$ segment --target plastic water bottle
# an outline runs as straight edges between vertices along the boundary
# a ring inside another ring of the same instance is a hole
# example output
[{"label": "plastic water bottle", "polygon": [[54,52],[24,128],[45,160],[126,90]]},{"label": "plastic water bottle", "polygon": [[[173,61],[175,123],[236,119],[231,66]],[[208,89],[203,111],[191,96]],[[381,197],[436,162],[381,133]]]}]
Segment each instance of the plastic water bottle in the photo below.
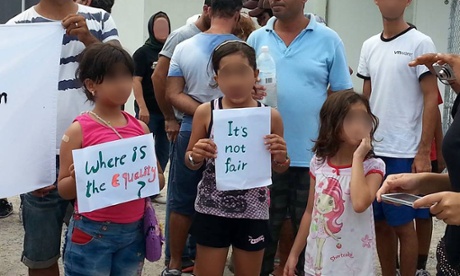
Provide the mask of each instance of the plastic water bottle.
[{"label": "plastic water bottle", "polygon": [[266,96],[262,102],[264,104],[271,107],[276,108],[278,104],[277,93],[276,70],[276,66],[275,62],[273,58],[270,54],[269,47],[267,46],[262,46],[261,50],[261,54],[257,57],[257,64],[259,71],[260,84],[266,88]]}]

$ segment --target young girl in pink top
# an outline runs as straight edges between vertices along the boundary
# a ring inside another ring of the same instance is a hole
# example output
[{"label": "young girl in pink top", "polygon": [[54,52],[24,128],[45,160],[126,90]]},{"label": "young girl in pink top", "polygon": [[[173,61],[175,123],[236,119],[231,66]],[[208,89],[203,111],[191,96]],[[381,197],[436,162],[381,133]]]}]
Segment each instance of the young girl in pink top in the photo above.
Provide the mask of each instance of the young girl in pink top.
[{"label": "young girl in pink top", "polygon": [[[84,85],[88,100],[94,102],[94,109],[77,117],[64,135],[60,152],[60,168],[58,182],[58,192],[65,199],[71,200],[76,198],[76,182],[72,154],[72,150],[117,140],[123,138],[129,138],[150,133],[146,125],[120,109],[120,106],[126,102],[131,92],[134,67],[133,62],[129,54],[121,48],[108,44],[97,44],[87,48],[82,54],[77,76]],[[78,213],[78,199],[75,205],[75,213],[69,225],[64,253],[65,275],[127,275],[141,275],[145,253],[145,242],[142,220],[146,203],[144,198],[128,202],[86,213]],[[164,186],[164,177],[158,165],[160,186]]]}]

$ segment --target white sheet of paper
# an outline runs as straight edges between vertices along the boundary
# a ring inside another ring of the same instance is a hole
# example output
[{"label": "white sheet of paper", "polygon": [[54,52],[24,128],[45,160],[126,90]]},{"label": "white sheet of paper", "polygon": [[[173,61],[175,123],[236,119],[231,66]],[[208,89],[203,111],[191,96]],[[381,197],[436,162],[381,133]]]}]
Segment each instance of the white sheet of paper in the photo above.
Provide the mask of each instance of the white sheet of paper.
[{"label": "white sheet of paper", "polygon": [[64,31],[60,23],[39,23],[35,24],[0,25],[0,187],[0,199],[32,191],[53,184],[56,180],[56,126],[59,67]]},{"label": "white sheet of paper", "polygon": [[152,134],[148,134],[132,138],[118,140],[73,151],[73,156],[77,186],[77,199],[79,212],[83,213],[154,195],[159,193],[159,186],[157,162],[155,154],[154,140]]},{"label": "white sheet of paper", "polygon": [[271,133],[271,108],[267,107],[259,107],[257,108],[247,108],[216,110],[213,111],[213,122],[214,134],[213,139],[217,146],[218,152],[215,162],[217,189],[222,191],[239,190],[245,190],[254,188],[263,187],[271,185],[271,156],[264,143],[264,137]]}]

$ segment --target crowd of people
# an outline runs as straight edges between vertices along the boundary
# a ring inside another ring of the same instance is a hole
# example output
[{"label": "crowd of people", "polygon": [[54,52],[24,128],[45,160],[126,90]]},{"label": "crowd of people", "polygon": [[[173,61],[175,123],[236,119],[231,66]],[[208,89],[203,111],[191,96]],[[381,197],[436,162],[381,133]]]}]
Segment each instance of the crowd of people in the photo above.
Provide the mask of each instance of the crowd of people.
[{"label": "crowd of people", "polygon": [[[21,212],[25,232],[22,259],[32,275],[59,276],[58,260],[61,256],[61,233],[66,214],[69,218],[63,253],[64,275],[142,275],[145,254],[145,239],[142,224],[146,199],[140,199],[86,213],[79,213],[72,150],[149,133],[154,134],[161,188],[167,183],[167,197],[154,196],[151,200],[166,204],[165,238],[165,267],[160,276],[181,275],[188,272],[198,276],[223,275],[230,247],[232,251],[230,269],[237,275],[260,276],[329,275],[376,275],[374,251],[378,256],[382,275],[425,276],[433,226],[432,215],[449,224],[437,250],[437,276],[460,275],[460,193],[460,171],[457,167],[460,154],[459,96],[452,109],[453,124],[443,138],[438,106],[442,101],[433,64],[450,65],[460,81],[460,56],[437,54],[433,40],[403,19],[411,0],[375,0],[383,21],[383,31],[363,42],[357,74],[363,80],[362,93],[353,88],[344,45],[339,35],[313,14],[304,14],[306,0],[205,0],[201,14],[192,22],[172,31],[168,15],[160,11],[152,15],[147,25],[149,37],[132,57],[122,48],[115,23],[110,14],[113,1],[41,0],[38,4],[13,18],[7,24],[61,21],[65,30],[59,80],[57,171],[56,183],[42,189],[21,195]],[[265,107],[260,101],[269,93],[260,83],[256,58],[267,45],[276,66],[278,106],[271,109],[270,134],[263,138],[271,157],[272,186],[246,190],[221,191],[216,188],[215,160],[218,154],[214,138],[213,110]],[[395,205],[382,200],[382,195],[391,192],[403,192],[422,196],[412,207]],[[135,117],[122,110],[132,90],[135,98]],[[13,207],[5,198],[0,203],[0,218],[10,215]],[[448,83],[456,93],[460,92],[460,82],[452,80]],[[169,162],[170,167],[167,182],[162,175]],[[106,5],[104,10],[92,7],[98,3]],[[251,10],[248,14],[242,12],[243,8]]]}]

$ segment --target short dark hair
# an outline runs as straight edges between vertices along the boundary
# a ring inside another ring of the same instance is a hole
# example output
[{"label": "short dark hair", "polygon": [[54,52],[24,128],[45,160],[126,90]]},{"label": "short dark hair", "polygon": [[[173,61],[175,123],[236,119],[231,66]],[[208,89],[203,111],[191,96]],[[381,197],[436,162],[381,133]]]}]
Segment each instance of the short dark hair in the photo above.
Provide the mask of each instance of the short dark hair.
[{"label": "short dark hair", "polygon": [[210,5],[212,14],[211,15],[211,16],[218,17],[231,17],[235,15],[235,13],[240,12],[243,6],[242,1],[243,0],[212,0]]},{"label": "short dark hair", "polygon": [[[323,161],[336,155],[342,142],[341,137],[344,120],[350,109],[351,105],[358,103],[362,103],[366,108],[368,113],[371,118],[373,126],[370,135],[371,141],[374,141],[374,135],[379,123],[378,119],[371,111],[369,101],[366,97],[353,91],[335,92],[327,98],[320,111],[320,124],[319,135],[312,150],[320,161]],[[373,151],[371,150],[366,158],[368,158],[374,155]]]},{"label": "short dark hair", "polygon": [[110,13],[112,12],[112,8],[114,4],[115,0],[92,0],[91,5],[89,6],[102,9],[109,13]]},{"label": "short dark hair", "polygon": [[205,0],[204,3],[204,5],[209,6],[211,6],[212,0]]},{"label": "short dark hair", "polygon": [[108,43],[96,43],[86,48],[79,57],[79,66],[76,72],[77,77],[83,85],[85,93],[89,101],[94,101],[94,97],[84,84],[85,80],[89,79],[98,84],[102,83],[107,76],[115,75],[118,71],[116,65],[122,65],[129,74],[134,75],[134,63],[129,53],[119,46]]}]

